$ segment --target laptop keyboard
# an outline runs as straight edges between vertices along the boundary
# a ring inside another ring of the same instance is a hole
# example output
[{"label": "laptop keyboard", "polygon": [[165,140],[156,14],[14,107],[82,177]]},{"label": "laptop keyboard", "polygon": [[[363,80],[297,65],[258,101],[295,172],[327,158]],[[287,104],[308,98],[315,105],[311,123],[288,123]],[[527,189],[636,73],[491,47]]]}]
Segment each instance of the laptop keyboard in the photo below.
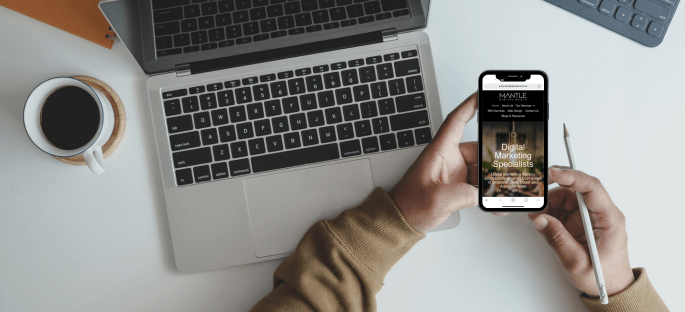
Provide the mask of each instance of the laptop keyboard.
[{"label": "laptop keyboard", "polygon": [[410,15],[406,0],[245,0],[152,0],[154,28],[157,56],[161,57],[247,44],[287,36],[293,36],[362,24],[403,16]]},{"label": "laptop keyboard", "polygon": [[432,137],[421,69],[417,50],[409,50],[405,48],[382,54],[374,54],[345,59],[338,59],[329,63],[257,76],[252,76],[161,92],[177,185],[185,185],[234,177],[405,148],[429,143]]}]

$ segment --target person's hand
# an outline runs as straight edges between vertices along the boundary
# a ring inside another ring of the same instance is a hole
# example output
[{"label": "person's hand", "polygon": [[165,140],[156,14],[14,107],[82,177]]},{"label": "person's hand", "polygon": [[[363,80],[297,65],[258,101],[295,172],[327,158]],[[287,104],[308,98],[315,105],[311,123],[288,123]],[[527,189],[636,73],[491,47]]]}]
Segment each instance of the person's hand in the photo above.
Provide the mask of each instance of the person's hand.
[{"label": "person's hand", "polygon": [[589,253],[577,199],[575,192],[581,192],[588,208],[599,256],[607,292],[610,296],[622,291],[634,282],[634,278],[629,261],[627,247],[627,235],[624,215],[614,203],[606,190],[598,179],[580,171],[559,167],[552,167],[549,171],[549,183],[557,183],[561,186],[549,192],[547,208],[541,212],[529,214],[535,228],[542,233],[556,254],[570,281],[576,288],[593,297],[599,296],[592,264]]},{"label": "person's hand", "polygon": [[471,207],[477,205],[478,190],[474,185],[478,184],[478,172],[477,168],[478,146],[477,142],[460,143],[465,124],[475,115],[477,108],[477,94],[474,93],[448,115],[435,137],[401,179],[390,191],[389,194],[409,224],[419,231],[426,232],[444,222],[454,211]]}]

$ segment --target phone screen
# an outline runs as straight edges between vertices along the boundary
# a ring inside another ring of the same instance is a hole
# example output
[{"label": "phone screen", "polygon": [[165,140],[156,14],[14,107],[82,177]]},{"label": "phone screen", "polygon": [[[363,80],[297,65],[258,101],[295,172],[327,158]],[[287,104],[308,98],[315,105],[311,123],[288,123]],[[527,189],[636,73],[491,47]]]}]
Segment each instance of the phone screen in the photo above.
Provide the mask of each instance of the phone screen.
[{"label": "phone screen", "polygon": [[481,75],[479,98],[479,149],[480,181],[479,190],[481,207],[486,210],[542,210],[546,206],[547,180],[547,117],[547,78],[543,72],[487,72]]}]

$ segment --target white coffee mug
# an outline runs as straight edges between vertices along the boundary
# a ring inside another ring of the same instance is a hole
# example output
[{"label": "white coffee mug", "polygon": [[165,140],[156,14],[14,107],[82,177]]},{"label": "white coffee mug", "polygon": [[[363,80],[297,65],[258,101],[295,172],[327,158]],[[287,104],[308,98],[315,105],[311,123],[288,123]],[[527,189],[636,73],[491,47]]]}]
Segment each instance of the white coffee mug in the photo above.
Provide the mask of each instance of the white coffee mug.
[{"label": "white coffee mug", "polygon": [[[101,174],[105,172],[104,156],[103,157],[102,147],[109,139],[113,131],[115,118],[112,106],[106,96],[99,91],[92,88],[82,81],[68,77],[57,77],[45,81],[36,87],[31,93],[26,101],[24,111],[24,126],[29,137],[36,146],[44,152],[57,157],[68,157],[82,154],[89,168],[97,175]],[[100,122],[95,136],[86,144],[80,148],[71,150],[65,150],[57,147],[50,143],[43,133],[41,126],[41,112],[46,99],[56,90],[68,86],[78,87],[89,93],[95,100],[100,113]]]}]

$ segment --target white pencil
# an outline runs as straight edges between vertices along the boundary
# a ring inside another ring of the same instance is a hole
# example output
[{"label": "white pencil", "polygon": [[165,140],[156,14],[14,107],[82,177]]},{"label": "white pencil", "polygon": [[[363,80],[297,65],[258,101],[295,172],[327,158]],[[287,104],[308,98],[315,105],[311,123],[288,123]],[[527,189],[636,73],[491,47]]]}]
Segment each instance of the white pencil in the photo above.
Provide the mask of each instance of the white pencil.
[{"label": "white pencil", "polygon": [[[601,303],[605,305],[609,303],[602,271],[598,253],[588,209],[581,193],[576,192],[578,202],[585,233],[592,263],[600,297]],[[570,135],[564,123],[564,133],[565,143],[569,160],[570,166],[573,169],[578,169],[574,157],[573,149]]]}]

